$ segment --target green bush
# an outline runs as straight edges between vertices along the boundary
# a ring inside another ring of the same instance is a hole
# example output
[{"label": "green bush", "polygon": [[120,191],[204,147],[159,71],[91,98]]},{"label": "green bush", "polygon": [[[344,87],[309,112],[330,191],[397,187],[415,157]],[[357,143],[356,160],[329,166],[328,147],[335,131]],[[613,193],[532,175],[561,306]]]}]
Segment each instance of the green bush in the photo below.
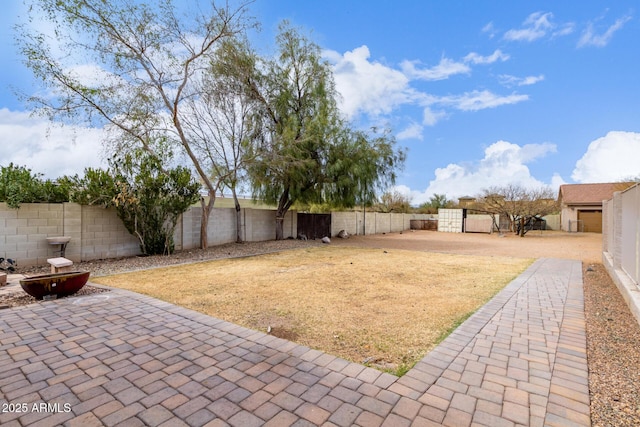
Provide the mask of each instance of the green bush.
[{"label": "green bush", "polygon": [[43,180],[41,174],[33,174],[30,169],[11,163],[7,166],[0,167],[0,202],[6,202],[9,207],[14,208],[19,208],[21,203],[60,203],[69,201],[70,181],[66,179],[58,180],[60,181]]},{"label": "green bush", "polygon": [[164,170],[161,160],[143,152],[135,152],[116,159],[112,159],[109,170],[93,169],[86,169],[83,179],[75,178],[71,195],[72,200],[80,204],[110,206],[115,208],[118,216],[129,232],[139,240],[142,253],[147,255],[172,253],[174,249],[173,235],[179,216],[200,198],[199,191],[200,185],[193,177],[189,169],[181,166]]}]

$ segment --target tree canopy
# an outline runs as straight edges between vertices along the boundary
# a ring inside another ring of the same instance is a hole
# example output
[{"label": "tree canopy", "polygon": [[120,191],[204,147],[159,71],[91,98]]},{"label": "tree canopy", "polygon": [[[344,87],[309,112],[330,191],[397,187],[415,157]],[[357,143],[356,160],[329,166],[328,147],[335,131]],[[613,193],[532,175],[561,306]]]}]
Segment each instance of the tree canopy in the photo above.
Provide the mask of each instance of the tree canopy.
[{"label": "tree canopy", "polygon": [[255,196],[276,205],[276,238],[283,238],[283,217],[294,202],[311,203],[329,202],[337,206],[372,203],[377,193],[392,183],[405,158],[405,152],[394,147],[395,141],[390,132],[354,130],[343,118],[337,106],[337,94],[330,65],[322,59],[320,48],[286,23],[281,25],[276,42],[276,57],[260,57],[250,47],[244,32],[255,24],[247,15],[247,2],[219,7],[213,2],[179,10],[172,0],[157,0],[151,4],[127,0],[30,0],[32,20],[46,21],[37,28],[51,29],[52,35],[25,24],[19,31],[18,41],[27,65],[48,90],[44,95],[29,96],[30,105],[51,118],[105,126],[110,132],[111,151],[118,153],[143,149],[153,157],[162,158],[166,146],[188,161],[208,193],[208,199],[202,198],[201,246],[206,248],[209,217],[217,192],[227,186],[233,192],[240,181],[246,178]]},{"label": "tree canopy", "polygon": [[425,202],[419,206],[419,210],[423,212],[430,213],[438,213],[438,209],[443,208],[448,208],[453,207],[455,203],[447,198],[446,194],[435,194],[430,197],[429,202]]},{"label": "tree canopy", "polygon": [[30,0],[30,19],[39,21],[37,28],[49,28],[53,34],[35,30],[36,26],[25,24],[19,29],[18,42],[27,65],[49,90],[43,95],[29,96],[28,100],[37,110],[53,119],[68,120],[106,126],[113,136],[114,152],[142,148],[154,156],[162,157],[161,148],[153,144],[157,141],[169,141],[179,148],[179,154],[187,158],[209,195],[209,203],[203,206],[201,245],[207,247],[207,224],[216,193],[222,184],[212,173],[211,157],[202,156],[194,145],[193,130],[188,119],[193,113],[187,101],[200,98],[205,87],[201,81],[210,71],[212,58],[216,49],[223,41],[243,32],[252,22],[246,16],[246,2],[233,8],[227,4],[220,8],[213,2],[202,2],[180,11],[171,0],[158,0],[151,4],[127,0]]},{"label": "tree canopy", "polygon": [[282,239],[284,215],[294,203],[313,204],[328,202],[336,206],[352,206],[357,203],[371,203],[375,198],[375,192],[394,181],[396,170],[404,163],[405,152],[394,149],[395,142],[389,132],[368,132],[354,130],[344,120],[337,106],[337,94],[330,65],[321,58],[320,48],[286,23],[281,24],[277,40],[278,54],[273,58],[260,58],[245,44],[237,44],[228,50],[220,64],[229,75],[234,77],[255,105],[251,119],[252,126],[250,152],[252,160],[247,169],[254,196],[276,205],[276,239]]},{"label": "tree canopy", "polygon": [[500,187],[493,187],[483,190],[483,193],[478,197],[478,201],[481,205],[483,210],[489,213],[494,214],[502,215],[509,219],[510,226],[511,230],[523,237],[526,233],[527,229],[534,220],[539,219],[546,215],[558,212],[558,205],[553,190],[547,187],[533,188],[526,188],[520,185],[511,184]]}]

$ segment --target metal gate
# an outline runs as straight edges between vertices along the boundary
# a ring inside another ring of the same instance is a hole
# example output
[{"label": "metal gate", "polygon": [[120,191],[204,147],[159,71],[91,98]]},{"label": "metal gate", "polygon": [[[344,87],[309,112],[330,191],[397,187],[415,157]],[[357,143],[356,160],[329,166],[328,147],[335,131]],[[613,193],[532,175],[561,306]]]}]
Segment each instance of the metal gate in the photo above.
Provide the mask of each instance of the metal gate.
[{"label": "metal gate", "polygon": [[297,216],[297,234],[298,238],[305,237],[308,239],[320,239],[324,237],[330,237],[331,223],[331,214],[320,214],[298,213]]}]

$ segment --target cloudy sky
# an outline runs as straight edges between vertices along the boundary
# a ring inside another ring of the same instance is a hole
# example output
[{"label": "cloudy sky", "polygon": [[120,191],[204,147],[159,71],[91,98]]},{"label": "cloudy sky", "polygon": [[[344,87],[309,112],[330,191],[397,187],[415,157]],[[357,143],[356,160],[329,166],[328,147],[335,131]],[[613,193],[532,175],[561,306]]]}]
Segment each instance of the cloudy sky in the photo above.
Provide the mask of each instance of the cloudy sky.
[{"label": "cloudy sky", "polygon": [[[389,127],[400,145],[408,149],[408,160],[397,181],[398,189],[410,195],[414,204],[420,204],[436,193],[452,198],[476,194],[489,186],[515,183],[530,186],[551,185],[555,190],[562,183],[610,182],[640,175],[640,12],[633,0],[565,2],[510,2],[507,8],[502,1],[342,1],[257,0],[250,9],[263,28],[255,38],[256,45],[266,50],[272,47],[277,24],[284,18],[302,29],[323,49],[326,60],[332,64],[344,114],[360,127]],[[14,94],[15,88],[27,92],[40,90],[16,53],[11,28],[24,15],[18,0],[10,0],[1,18],[3,67],[0,71],[0,165],[15,162],[51,177],[82,172],[85,166],[101,166],[101,130],[52,126],[41,118],[32,117]]]}]

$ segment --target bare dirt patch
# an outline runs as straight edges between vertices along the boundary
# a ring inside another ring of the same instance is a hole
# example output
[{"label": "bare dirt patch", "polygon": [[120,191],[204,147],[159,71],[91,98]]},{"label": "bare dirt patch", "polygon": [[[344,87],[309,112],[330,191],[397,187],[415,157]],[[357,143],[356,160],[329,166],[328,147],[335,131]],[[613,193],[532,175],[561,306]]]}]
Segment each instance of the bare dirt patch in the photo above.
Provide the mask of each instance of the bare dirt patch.
[{"label": "bare dirt patch", "polygon": [[554,231],[530,231],[523,238],[511,233],[501,234],[465,233],[448,233],[429,231],[406,231],[402,233],[392,233],[367,236],[354,236],[344,240],[336,238],[332,240],[332,244],[343,246],[352,246],[403,249],[407,250],[472,255],[487,255],[523,258],[560,258],[580,260],[584,262],[600,263],[602,259],[602,235],[594,233],[570,233]]},{"label": "bare dirt patch", "polygon": [[412,365],[426,354],[450,329],[476,310],[525,269],[533,260],[524,258],[457,255],[331,245],[248,258],[223,260],[96,278],[95,282],[109,286],[126,288],[257,330],[264,331],[353,361],[391,370]]}]

